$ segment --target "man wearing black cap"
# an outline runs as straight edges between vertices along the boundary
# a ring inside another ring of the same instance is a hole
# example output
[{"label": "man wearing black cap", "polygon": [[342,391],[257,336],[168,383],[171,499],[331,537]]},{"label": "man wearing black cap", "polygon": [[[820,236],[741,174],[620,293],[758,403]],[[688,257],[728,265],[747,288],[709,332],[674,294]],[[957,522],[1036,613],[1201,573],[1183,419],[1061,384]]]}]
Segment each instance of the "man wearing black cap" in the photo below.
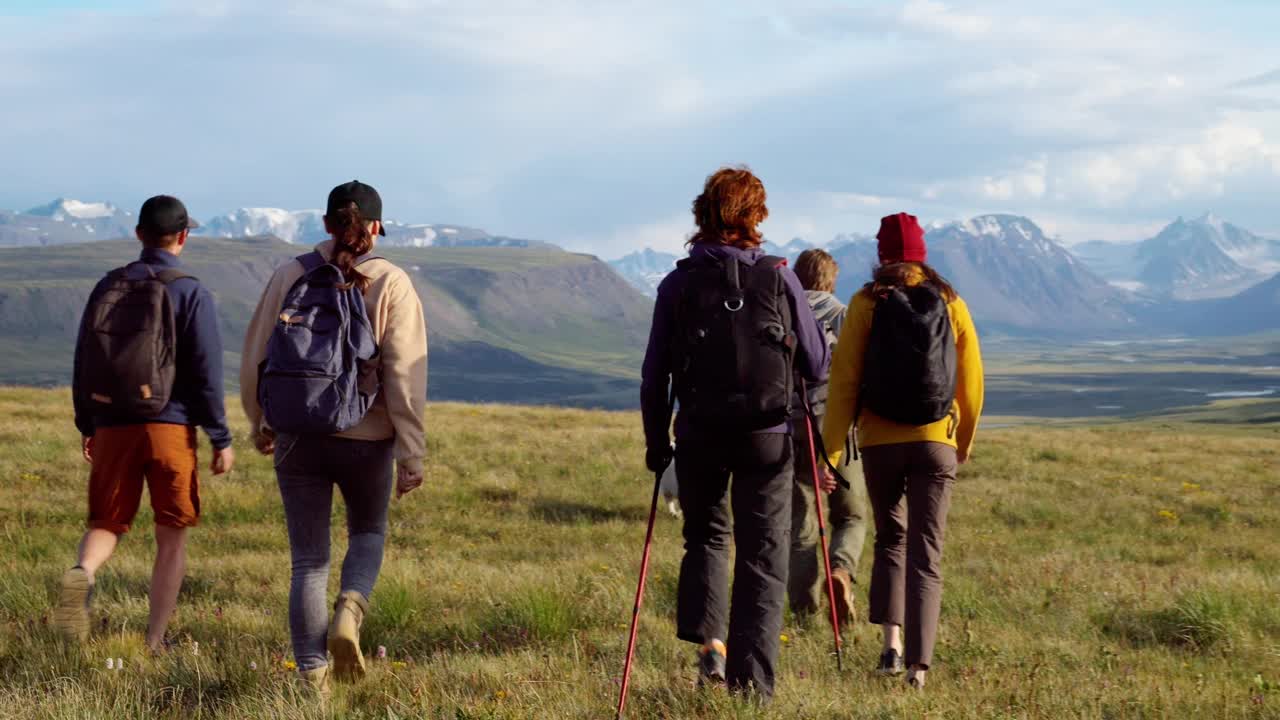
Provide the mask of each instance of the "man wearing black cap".
[{"label": "man wearing black cap", "polygon": [[150,589],[150,617],[146,640],[152,650],[160,649],[184,575],[186,530],[198,523],[199,509],[196,426],[204,428],[213,448],[212,475],[229,472],[234,461],[223,401],[222,347],[214,298],[195,278],[185,274],[178,259],[196,225],[179,199],[163,195],[149,198],[141,208],[136,234],[143,247],[139,260],[109,273],[90,294],[77,341],[73,387],[76,425],[82,436],[83,456],[90,465],[88,530],[80,544],[77,564],[64,575],[54,624],[69,640],[84,641],[90,629],[88,605],[96,571],[109,559],[121,535],[127,532],[138,509],[144,482],[148,487],[156,524],[157,553]]}]

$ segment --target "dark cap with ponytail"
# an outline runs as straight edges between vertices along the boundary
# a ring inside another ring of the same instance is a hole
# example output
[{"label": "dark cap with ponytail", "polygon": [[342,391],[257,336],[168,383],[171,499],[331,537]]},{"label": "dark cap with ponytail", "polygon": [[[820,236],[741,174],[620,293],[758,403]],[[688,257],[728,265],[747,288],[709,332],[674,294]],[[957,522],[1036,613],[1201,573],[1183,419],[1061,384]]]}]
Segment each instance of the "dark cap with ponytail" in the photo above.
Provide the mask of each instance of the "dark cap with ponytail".
[{"label": "dark cap with ponytail", "polygon": [[[356,269],[357,260],[373,250],[374,239],[367,226],[370,222],[382,220],[382,201],[376,190],[368,185],[354,180],[335,187],[329,194],[325,217],[326,221],[335,241],[334,254],[331,262],[341,269],[348,283],[352,283],[363,292],[368,286],[370,280]],[[385,235],[385,229],[380,225],[379,234]]]}]

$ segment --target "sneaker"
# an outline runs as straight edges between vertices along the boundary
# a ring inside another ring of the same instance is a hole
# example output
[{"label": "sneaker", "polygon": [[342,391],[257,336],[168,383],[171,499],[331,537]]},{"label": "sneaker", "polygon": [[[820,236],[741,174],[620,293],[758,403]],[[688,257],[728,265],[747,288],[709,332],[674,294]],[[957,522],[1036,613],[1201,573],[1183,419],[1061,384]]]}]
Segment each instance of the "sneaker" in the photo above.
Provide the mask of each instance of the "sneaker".
[{"label": "sneaker", "polygon": [[82,643],[88,639],[90,628],[89,606],[93,589],[93,583],[88,574],[82,567],[76,566],[66,572],[62,578],[58,604],[54,611],[54,626],[61,635],[71,641]]},{"label": "sneaker", "polygon": [[926,675],[927,671],[915,669],[913,669],[908,672],[906,679],[907,686],[917,691],[923,691],[925,683]]},{"label": "sneaker", "polygon": [[726,681],[726,649],[724,643],[719,640],[713,640],[699,649],[698,669],[699,673],[699,685],[723,685]]},{"label": "sneaker", "polygon": [[367,607],[367,601],[360,593],[353,591],[343,591],[335,602],[334,613],[328,632],[327,644],[329,653],[332,655],[333,673],[339,680],[357,680],[365,675],[366,667],[359,640],[360,629]]},{"label": "sneaker", "polygon": [[834,589],[837,621],[841,627],[848,626],[855,615],[853,599],[853,581],[849,572],[843,568],[837,568],[832,571],[832,583]]},{"label": "sneaker", "polygon": [[879,664],[877,668],[877,672],[882,675],[895,676],[902,674],[905,670],[902,655],[895,649],[890,649],[883,652],[880,658]]}]

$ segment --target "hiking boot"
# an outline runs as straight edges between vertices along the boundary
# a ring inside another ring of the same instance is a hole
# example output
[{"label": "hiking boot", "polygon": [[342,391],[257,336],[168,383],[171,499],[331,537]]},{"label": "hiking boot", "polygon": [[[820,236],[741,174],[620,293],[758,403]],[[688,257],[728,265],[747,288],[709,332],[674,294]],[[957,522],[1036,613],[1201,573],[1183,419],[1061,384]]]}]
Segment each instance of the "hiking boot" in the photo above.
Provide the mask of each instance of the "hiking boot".
[{"label": "hiking boot", "polygon": [[330,694],[329,677],[329,666],[323,666],[312,669],[298,671],[298,677],[301,688],[306,692],[321,700],[327,700]]},{"label": "hiking boot", "polygon": [[925,684],[926,675],[927,671],[916,669],[912,669],[907,673],[906,682],[909,688],[918,691],[923,691]]},{"label": "hiking boot", "polygon": [[718,640],[713,640],[699,649],[698,669],[699,673],[698,682],[699,686],[711,685],[715,686],[724,685],[726,681],[726,649],[724,643]]},{"label": "hiking boot", "polygon": [[890,649],[883,652],[880,659],[876,672],[882,675],[895,676],[902,674],[905,670],[902,655],[895,649]]},{"label": "hiking boot", "polygon": [[359,640],[360,629],[368,606],[367,600],[357,591],[343,591],[335,602],[334,613],[328,632],[328,651],[332,655],[333,673],[338,680],[357,680],[365,675],[366,667]]},{"label": "hiking boot", "polygon": [[89,606],[93,589],[93,583],[86,570],[77,565],[66,572],[62,578],[58,604],[54,611],[54,626],[63,637],[71,641],[82,643],[88,639],[90,628]]},{"label": "hiking boot", "polygon": [[834,590],[836,615],[838,624],[842,627],[849,625],[855,614],[853,598],[853,580],[849,572],[843,568],[837,568],[832,571],[831,579]]}]

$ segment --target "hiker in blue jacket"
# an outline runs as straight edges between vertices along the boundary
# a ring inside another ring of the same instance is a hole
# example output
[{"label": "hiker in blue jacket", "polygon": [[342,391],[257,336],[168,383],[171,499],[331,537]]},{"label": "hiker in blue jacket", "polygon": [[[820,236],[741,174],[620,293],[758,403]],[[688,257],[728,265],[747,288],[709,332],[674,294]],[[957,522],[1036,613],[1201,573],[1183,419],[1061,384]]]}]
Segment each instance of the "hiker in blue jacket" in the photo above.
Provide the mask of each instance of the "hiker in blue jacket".
[{"label": "hiker in blue jacket", "polygon": [[[675,457],[684,521],[685,552],[678,587],[677,637],[699,645],[700,683],[726,683],[731,691],[753,693],[763,702],[773,695],[786,590],[793,473],[789,418],[793,392],[793,370],[809,382],[825,377],[829,361],[828,343],[810,308],[800,282],[781,259],[765,256],[758,226],[767,216],[764,184],[746,168],[725,168],[710,176],[692,207],[698,229],[689,241],[689,257],[660,283],[642,375],[641,400],[649,470],[660,473]],[[676,450],[670,446],[671,387],[681,407],[675,422]],[[733,537],[737,550],[732,604],[729,595],[729,542]]]}]

